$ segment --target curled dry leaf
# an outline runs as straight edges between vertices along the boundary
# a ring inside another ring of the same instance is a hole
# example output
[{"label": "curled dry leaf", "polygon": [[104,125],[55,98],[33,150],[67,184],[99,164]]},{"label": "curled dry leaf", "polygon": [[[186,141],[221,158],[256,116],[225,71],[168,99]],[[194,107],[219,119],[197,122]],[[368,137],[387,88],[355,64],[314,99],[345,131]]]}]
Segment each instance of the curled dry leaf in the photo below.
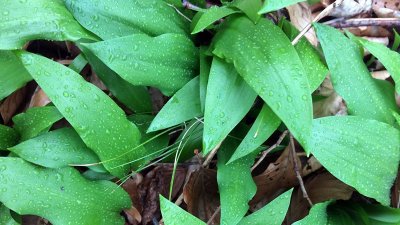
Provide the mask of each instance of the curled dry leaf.
[{"label": "curled dry leaf", "polygon": [[[308,3],[306,2],[302,2],[297,4],[286,7],[288,11],[291,21],[291,22],[299,31],[303,30],[306,26],[312,22],[312,20],[311,11]],[[313,46],[317,46],[318,45],[318,41],[315,32],[313,28],[312,28],[304,35]]]},{"label": "curled dry leaf", "polygon": [[16,91],[4,100],[2,104],[0,106],[0,113],[3,119],[4,123],[4,124],[8,124],[11,119],[17,112],[17,111],[21,106],[24,103],[27,92],[27,89],[28,88],[24,87]]},{"label": "curled dry leaf", "polygon": [[372,9],[372,0],[360,0],[356,1],[352,0],[344,0],[342,4],[339,6],[334,8],[331,13],[330,15],[336,17],[352,17],[361,14],[365,13],[369,13]]},{"label": "curled dry leaf", "polygon": [[38,86],[35,91],[33,95],[32,96],[31,100],[29,104],[29,108],[38,107],[40,107],[45,106],[51,102],[51,101],[42,89]]},{"label": "curled dry leaf", "polygon": [[347,109],[344,102],[343,101],[342,97],[341,97],[334,92],[329,96],[328,97],[314,102],[313,105],[313,113],[315,118],[317,118],[339,114],[340,115],[346,115],[347,113]]},{"label": "curled dry leaf", "polygon": [[138,186],[140,185],[143,180],[143,176],[140,174],[135,174],[133,177],[127,180],[123,183],[122,187],[129,195],[132,201],[133,205],[130,209],[128,209],[124,210],[130,223],[135,225],[141,222],[142,218],[140,211],[142,211],[142,207],[138,190]]},{"label": "curled dry leaf", "polygon": [[374,12],[378,17],[387,18],[391,18],[395,17],[399,18],[400,16],[400,5],[398,0],[372,0],[372,8]]}]

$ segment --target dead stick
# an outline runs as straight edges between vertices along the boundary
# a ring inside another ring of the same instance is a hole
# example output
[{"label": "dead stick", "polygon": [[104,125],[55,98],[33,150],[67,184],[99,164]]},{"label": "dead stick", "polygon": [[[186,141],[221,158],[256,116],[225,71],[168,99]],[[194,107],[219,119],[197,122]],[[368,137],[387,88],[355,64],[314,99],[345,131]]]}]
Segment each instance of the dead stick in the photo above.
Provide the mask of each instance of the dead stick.
[{"label": "dead stick", "polygon": [[344,20],[346,19],[333,20],[323,23],[332,26],[336,28],[358,27],[361,26],[378,26],[391,27],[400,26],[400,18],[362,18],[358,19],[350,19]]},{"label": "dead stick", "polygon": [[220,211],[221,210],[221,206],[218,206],[218,207],[210,218],[207,223],[207,225],[211,224],[214,219]]}]

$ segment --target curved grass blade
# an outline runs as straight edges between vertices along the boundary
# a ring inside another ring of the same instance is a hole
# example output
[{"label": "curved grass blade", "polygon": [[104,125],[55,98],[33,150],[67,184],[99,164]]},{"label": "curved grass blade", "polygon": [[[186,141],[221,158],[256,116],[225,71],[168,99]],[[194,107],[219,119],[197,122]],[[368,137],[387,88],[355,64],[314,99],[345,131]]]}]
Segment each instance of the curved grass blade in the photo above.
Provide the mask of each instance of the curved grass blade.
[{"label": "curved grass blade", "polygon": [[99,36],[104,40],[135,34],[144,33],[152,36],[156,36],[167,33],[186,34],[188,30],[189,24],[171,7],[165,1],[155,0],[137,1],[115,0],[104,0],[95,2],[91,0],[63,0],[66,6],[80,23],[87,29]]},{"label": "curved grass blade", "polygon": [[112,174],[118,177],[123,177],[130,168],[128,165],[118,166],[144,156],[146,150],[141,146],[138,147],[140,140],[140,132],[137,127],[128,120],[122,110],[105,94],[95,86],[85,81],[80,75],[69,69],[44,57],[21,51],[17,53],[27,69],[35,80],[81,137],[85,144],[96,153],[103,162],[105,168]]},{"label": "curved grass blade", "polygon": [[207,225],[204,222],[182,209],[178,206],[171,202],[167,199],[160,195],[159,194],[160,200],[160,206],[163,219],[165,225],[176,225],[180,224],[195,225]]},{"label": "curved grass blade", "polygon": [[255,25],[248,17],[232,17],[226,22],[221,30],[215,37],[213,41],[214,54],[234,64],[238,72],[243,78],[271,108],[281,119],[300,143],[304,146],[311,131],[312,111],[311,93],[306,74],[301,61],[295,49],[281,29],[268,20],[261,20]]},{"label": "curved grass blade", "polygon": [[200,103],[199,77],[197,76],[189,82],[181,89],[172,96],[172,97],[164,106],[151,123],[150,127],[148,128],[147,132],[151,132],[171,127],[177,125],[186,121],[202,115]]},{"label": "curved grass blade", "polygon": [[81,44],[88,49],[109,67],[121,76],[125,80],[134,85],[152,86],[158,88],[166,95],[171,95],[185,85],[196,73],[198,62],[198,51],[189,38],[183,35],[177,34],[166,34],[156,37],[151,37],[144,34],[137,34],[128,36],[90,44]]},{"label": "curved grass blade", "polygon": [[66,167],[72,164],[76,165],[79,164],[89,164],[96,163],[100,161],[96,154],[92,150],[88,149],[79,136],[72,128],[64,128],[49,132],[32,139],[30,139],[8,149],[24,159],[35,164],[50,168],[59,168]]},{"label": "curved grass blade", "polygon": [[202,31],[215,22],[223,18],[232,14],[239,13],[239,11],[225,6],[217,7],[219,6],[213,6],[202,12],[197,12],[202,14],[201,15],[194,26],[193,30],[192,30],[191,34],[195,34],[200,32]]},{"label": "curved grass blade", "polygon": [[19,140],[19,135],[17,131],[16,131],[12,128],[2,125],[0,125],[0,151],[2,150],[6,150],[7,148],[15,145]]},{"label": "curved grass blade", "polygon": [[279,9],[295,4],[299,2],[306,1],[304,0],[267,0],[263,2],[265,3],[264,4],[260,11],[257,13],[262,14],[267,13],[278,10]]},{"label": "curved grass blade", "polygon": [[400,131],[385,123],[354,116],[333,116],[313,120],[313,128],[312,137],[310,141],[309,150],[328,171],[345,183],[353,187],[359,192],[364,195],[375,199],[383,205],[390,205],[390,189],[396,176],[400,158]]},{"label": "curved grass blade", "polygon": [[0,15],[0,49],[4,50],[17,49],[22,48],[25,43],[29,41],[41,39],[63,41],[67,40],[72,41],[76,41],[83,39],[97,40],[97,38],[89,33],[77,22],[66,8],[62,1],[58,0],[39,0],[31,1],[24,0],[20,1],[0,1],[0,8],[2,12]]},{"label": "curved grass blade", "polygon": [[257,95],[254,91],[239,75],[236,71],[234,66],[216,57],[214,57],[209,77],[205,106],[204,121],[203,150],[203,154],[206,155],[221,142],[223,141],[234,128],[243,118],[250,109],[254,102]]},{"label": "curved grass blade", "polygon": [[25,113],[18,114],[12,118],[14,125],[15,130],[18,131],[21,136],[20,141],[24,141],[37,136],[42,133],[47,132],[53,124],[63,118],[63,115],[58,111],[56,107],[52,106],[46,106],[44,107],[37,107],[28,109]]},{"label": "curved grass blade", "polygon": [[79,172],[72,168],[68,167],[60,169],[50,169],[34,166],[19,158],[5,157],[0,158],[0,175],[4,179],[0,183],[0,201],[9,208],[21,215],[37,215],[47,219],[53,224],[63,224],[78,225],[87,224],[110,225],[120,225],[124,223],[124,219],[119,214],[122,209],[131,207],[131,201],[127,193],[125,192],[112,182],[104,181],[95,182],[84,179]]}]

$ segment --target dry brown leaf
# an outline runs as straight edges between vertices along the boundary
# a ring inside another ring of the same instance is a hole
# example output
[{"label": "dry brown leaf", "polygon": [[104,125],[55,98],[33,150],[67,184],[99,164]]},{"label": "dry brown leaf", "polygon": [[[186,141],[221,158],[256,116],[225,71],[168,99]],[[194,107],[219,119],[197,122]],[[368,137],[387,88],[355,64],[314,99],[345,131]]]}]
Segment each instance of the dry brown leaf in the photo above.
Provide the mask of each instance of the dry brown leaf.
[{"label": "dry brown leaf", "polygon": [[344,0],[342,4],[340,6],[336,7],[331,11],[330,15],[336,17],[352,17],[360,14],[367,13],[371,12],[372,8],[372,0],[360,0],[356,1],[352,0]]},{"label": "dry brown leaf", "polygon": [[108,90],[107,88],[97,75],[93,72],[92,71],[92,76],[91,74],[89,82],[93,84],[99,88],[100,89],[104,91]]},{"label": "dry brown leaf", "polygon": [[36,107],[41,107],[46,105],[50,103],[51,101],[42,89],[38,86],[35,91],[33,95],[29,104],[29,108]]},{"label": "dry brown leaf", "polygon": [[5,124],[8,124],[13,116],[15,115],[17,111],[21,106],[24,103],[27,92],[27,89],[28,88],[24,87],[16,91],[4,100],[0,107],[0,113],[2,117]]},{"label": "dry brown leaf", "polygon": [[[312,22],[312,20],[311,11],[308,3],[304,2],[293,5],[287,7],[287,8],[290,18],[292,24],[300,31],[304,29],[308,24]],[[312,45],[316,46],[318,45],[318,41],[315,32],[313,28],[312,28],[304,35]]]},{"label": "dry brown leaf", "polygon": [[382,27],[378,26],[359,26],[357,27],[353,27],[347,28],[347,30],[357,36],[380,37],[391,37],[392,35],[388,30]]},{"label": "dry brown leaf", "polygon": [[372,8],[374,12],[378,17],[385,18],[399,18],[400,16],[400,4],[399,0],[373,0]]},{"label": "dry brown leaf", "polygon": [[384,70],[380,71],[375,71],[371,73],[372,77],[376,79],[385,80],[389,78],[390,76],[389,72],[387,70]]}]

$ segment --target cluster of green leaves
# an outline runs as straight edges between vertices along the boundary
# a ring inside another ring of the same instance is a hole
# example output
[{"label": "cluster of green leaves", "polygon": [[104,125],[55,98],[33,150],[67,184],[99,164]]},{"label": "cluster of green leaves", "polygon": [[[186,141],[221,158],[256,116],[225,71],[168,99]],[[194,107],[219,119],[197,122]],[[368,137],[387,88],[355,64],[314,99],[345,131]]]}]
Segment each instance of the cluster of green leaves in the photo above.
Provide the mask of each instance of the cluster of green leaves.
[{"label": "cluster of green leaves", "polygon": [[[264,224],[267,218],[271,224],[281,224],[290,202],[291,191],[286,192],[261,209],[247,216],[249,200],[255,195],[256,189],[250,170],[256,156],[263,148],[263,143],[280,127],[286,127],[301,145],[307,154],[313,154],[326,169],[343,182],[353,187],[360,193],[386,206],[390,203],[390,188],[397,174],[400,157],[400,136],[395,91],[399,92],[399,54],[381,45],[357,38],[321,24],[314,24],[325,58],[303,37],[294,47],[290,42],[299,33],[287,20],[281,20],[278,25],[261,17],[261,15],[300,1],[234,0],[194,13],[184,9],[181,1],[167,0],[148,0],[144,1],[106,0],[101,1],[83,0],[2,0],[0,6],[0,101],[33,79],[51,99],[52,105],[31,109],[13,118],[13,127],[0,125],[0,148],[7,157],[0,157],[0,202],[4,204],[1,208],[0,221],[11,221],[9,209],[19,214],[32,214],[41,216],[56,224],[124,224],[119,212],[124,208],[130,208],[129,196],[115,184],[103,179],[113,177],[124,178],[132,171],[143,169],[152,160],[170,160],[173,152],[183,160],[189,158],[193,149],[202,147],[203,156],[218,148],[218,182],[221,204],[221,224]],[[42,40],[73,41],[82,51],[68,68],[42,56],[22,50],[27,41]],[[313,93],[329,73],[336,92],[346,101],[349,116],[313,117]],[[161,207],[165,224],[205,224],[161,196]],[[396,88],[390,82],[372,79],[362,57],[362,47],[366,48],[379,59],[392,75]],[[108,95],[84,79],[79,73],[88,63],[119,102],[134,113],[128,116]],[[171,98],[155,117],[151,115],[152,109],[148,87],[156,88]],[[199,46],[195,40],[196,34],[204,30],[214,35],[209,46]],[[326,204],[316,206],[305,220],[318,221],[319,215],[326,215]],[[182,124],[186,125],[181,135],[171,145],[167,133]],[[66,119],[72,127],[51,130],[52,125],[60,119]],[[252,127],[244,126],[244,117],[258,112]],[[85,166],[90,169],[81,174],[71,166]],[[330,214],[338,215],[338,210],[328,210]],[[341,224],[334,220],[322,224]]]}]

